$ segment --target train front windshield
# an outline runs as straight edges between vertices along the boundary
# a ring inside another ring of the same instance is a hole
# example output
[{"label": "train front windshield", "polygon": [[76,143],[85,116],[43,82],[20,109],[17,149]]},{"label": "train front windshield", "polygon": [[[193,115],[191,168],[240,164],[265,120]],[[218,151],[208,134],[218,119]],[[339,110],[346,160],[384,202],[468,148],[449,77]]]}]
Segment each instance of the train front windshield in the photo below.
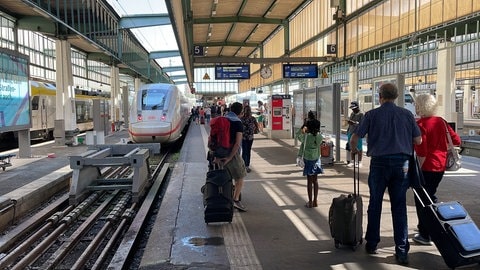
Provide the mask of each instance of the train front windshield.
[{"label": "train front windshield", "polygon": [[163,110],[165,104],[166,96],[168,92],[167,90],[157,89],[147,89],[149,90],[144,90],[142,93],[142,98],[141,102],[142,110]]}]

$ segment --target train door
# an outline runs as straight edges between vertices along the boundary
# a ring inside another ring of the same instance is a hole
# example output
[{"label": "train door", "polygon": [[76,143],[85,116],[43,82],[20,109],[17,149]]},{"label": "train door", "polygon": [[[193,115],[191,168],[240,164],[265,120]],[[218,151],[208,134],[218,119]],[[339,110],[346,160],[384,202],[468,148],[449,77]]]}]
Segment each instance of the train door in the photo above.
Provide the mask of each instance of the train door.
[{"label": "train door", "polygon": [[45,96],[32,96],[32,124],[31,133],[32,139],[39,138],[44,137],[42,138],[48,139],[49,129],[48,125],[49,121],[48,116],[49,116],[48,107],[48,101]]}]

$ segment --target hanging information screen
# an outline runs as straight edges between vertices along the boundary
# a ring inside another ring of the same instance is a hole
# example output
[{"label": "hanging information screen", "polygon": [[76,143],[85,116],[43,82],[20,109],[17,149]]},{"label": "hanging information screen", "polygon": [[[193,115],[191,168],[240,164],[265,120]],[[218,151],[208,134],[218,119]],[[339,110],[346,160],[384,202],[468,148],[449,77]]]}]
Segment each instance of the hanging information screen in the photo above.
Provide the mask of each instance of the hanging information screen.
[{"label": "hanging information screen", "polygon": [[250,77],[250,66],[248,65],[217,65],[215,68],[215,80],[236,79],[249,79]]},{"label": "hanging information screen", "polygon": [[283,78],[318,78],[318,66],[315,64],[283,64]]}]

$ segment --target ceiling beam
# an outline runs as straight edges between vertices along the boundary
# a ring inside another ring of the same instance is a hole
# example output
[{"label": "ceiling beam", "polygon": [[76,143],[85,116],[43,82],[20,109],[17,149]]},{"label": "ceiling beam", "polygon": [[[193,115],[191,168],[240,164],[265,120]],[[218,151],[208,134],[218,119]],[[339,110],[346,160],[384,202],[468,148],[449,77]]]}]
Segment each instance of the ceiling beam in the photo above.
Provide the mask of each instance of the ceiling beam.
[{"label": "ceiling beam", "polygon": [[171,66],[167,67],[162,67],[162,70],[165,72],[183,71],[185,70],[185,67],[183,66]]},{"label": "ceiling beam", "polygon": [[258,43],[250,42],[251,43],[243,42],[206,42],[204,43],[195,43],[195,45],[207,47],[231,46],[234,47],[258,47],[262,45],[262,43]]},{"label": "ceiling beam", "polygon": [[187,78],[186,75],[180,75],[170,76],[172,75],[168,76],[174,81],[185,79]]},{"label": "ceiling beam", "polygon": [[128,16],[121,17],[119,23],[120,29],[140,28],[143,27],[155,26],[170,25],[171,23],[168,13],[166,14],[143,14]]},{"label": "ceiling beam", "polygon": [[267,64],[282,63],[305,62],[334,62],[338,59],[335,57],[328,56],[324,57],[287,57],[265,58],[261,58],[239,57],[194,57],[194,63],[244,63],[262,64],[269,63]]},{"label": "ceiling beam", "polygon": [[204,24],[227,23],[245,23],[266,24],[273,24],[280,25],[284,23],[284,20],[280,19],[273,19],[261,17],[257,17],[237,16],[231,16],[229,17],[221,17],[203,18],[199,18],[193,19],[193,24]]},{"label": "ceiling beam", "polygon": [[179,51],[177,50],[168,50],[164,51],[153,51],[149,53],[149,59],[153,59],[166,58],[172,57],[181,56]]}]

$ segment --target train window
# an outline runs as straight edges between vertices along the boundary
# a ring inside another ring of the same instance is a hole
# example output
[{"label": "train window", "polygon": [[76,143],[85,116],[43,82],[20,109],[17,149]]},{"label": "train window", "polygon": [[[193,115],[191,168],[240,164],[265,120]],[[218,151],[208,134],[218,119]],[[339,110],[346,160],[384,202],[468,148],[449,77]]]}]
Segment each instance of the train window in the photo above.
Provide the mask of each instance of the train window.
[{"label": "train window", "polygon": [[414,103],[414,101],[412,95],[408,94],[405,94],[405,103]]},{"label": "train window", "polygon": [[34,96],[32,100],[32,110],[38,110],[39,104],[39,96]]},{"label": "train window", "polygon": [[370,95],[366,95],[368,96],[364,96],[364,103],[372,103],[372,96]]},{"label": "train window", "polygon": [[162,90],[155,90],[151,89],[153,90],[144,90],[142,94],[142,110],[163,110],[167,92]]}]

